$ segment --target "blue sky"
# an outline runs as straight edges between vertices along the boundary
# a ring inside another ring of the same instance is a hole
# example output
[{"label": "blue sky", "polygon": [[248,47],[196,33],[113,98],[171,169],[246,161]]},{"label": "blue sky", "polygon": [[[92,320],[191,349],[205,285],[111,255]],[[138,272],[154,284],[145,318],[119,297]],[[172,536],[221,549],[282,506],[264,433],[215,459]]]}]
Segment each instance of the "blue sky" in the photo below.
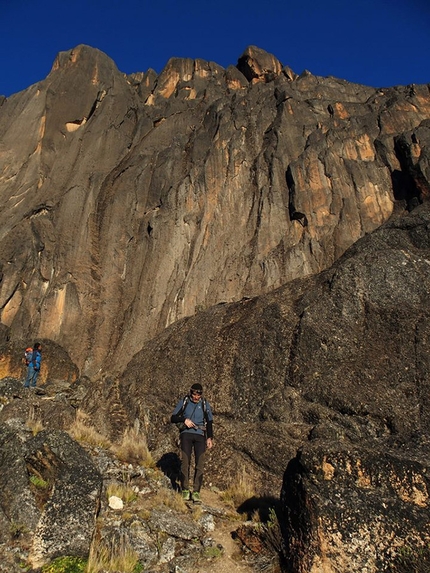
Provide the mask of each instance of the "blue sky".
[{"label": "blue sky", "polygon": [[255,45],[273,54],[283,63],[299,73],[306,69],[317,75],[332,76],[375,87],[415,83],[430,83],[430,0],[301,0],[176,0],[0,0],[0,94],[9,96],[46,77],[58,52],[68,50],[80,44],[87,44],[101,50],[111,57],[122,72],[129,73],[154,68],[159,74],[170,57],[199,58],[214,61],[224,67],[235,63],[248,45]]}]

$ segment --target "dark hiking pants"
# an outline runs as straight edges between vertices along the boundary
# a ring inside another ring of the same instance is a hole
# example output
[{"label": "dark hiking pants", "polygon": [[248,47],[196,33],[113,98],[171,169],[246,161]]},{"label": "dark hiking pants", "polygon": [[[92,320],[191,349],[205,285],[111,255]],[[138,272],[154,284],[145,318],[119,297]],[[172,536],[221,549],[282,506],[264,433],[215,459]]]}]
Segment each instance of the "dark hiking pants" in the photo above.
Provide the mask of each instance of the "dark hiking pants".
[{"label": "dark hiking pants", "polygon": [[195,461],[195,468],[193,484],[193,491],[199,492],[201,488],[203,479],[204,462],[206,446],[205,436],[186,432],[182,432],[180,435],[181,453],[181,483],[182,489],[189,490],[189,475],[192,452],[194,449]]}]

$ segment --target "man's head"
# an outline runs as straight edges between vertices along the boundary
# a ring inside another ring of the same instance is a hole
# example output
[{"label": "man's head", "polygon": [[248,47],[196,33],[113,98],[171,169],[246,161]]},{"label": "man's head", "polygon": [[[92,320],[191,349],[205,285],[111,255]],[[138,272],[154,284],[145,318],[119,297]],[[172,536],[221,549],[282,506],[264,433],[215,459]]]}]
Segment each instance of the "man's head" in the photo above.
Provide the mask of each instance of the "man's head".
[{"label": "man's head", "polygon": [[200,400],[203,393],[203,389],[201,384],[199,383],[195,383],[191,386],[190,391],[190,396],[193,402],[197,402]]},{"label": "man's head", "polygon": [[41,350],[41,344],[39,342],[35,342],[33,346],[33,350]]}]

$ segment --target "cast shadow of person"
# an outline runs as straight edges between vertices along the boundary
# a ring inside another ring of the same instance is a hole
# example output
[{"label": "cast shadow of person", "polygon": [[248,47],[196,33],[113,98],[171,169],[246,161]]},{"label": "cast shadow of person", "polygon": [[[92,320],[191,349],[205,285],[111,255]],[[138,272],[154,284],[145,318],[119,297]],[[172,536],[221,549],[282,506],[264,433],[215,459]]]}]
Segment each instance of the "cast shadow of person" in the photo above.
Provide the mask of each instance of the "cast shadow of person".
[{"label": "cast shadow of person", "polygon": [[164,453],[155,465],[159,468],[163,473],[170,480],[173,491],[180,491],[180,479],[181,461],[179,457],[176,453],[172,452]]}]

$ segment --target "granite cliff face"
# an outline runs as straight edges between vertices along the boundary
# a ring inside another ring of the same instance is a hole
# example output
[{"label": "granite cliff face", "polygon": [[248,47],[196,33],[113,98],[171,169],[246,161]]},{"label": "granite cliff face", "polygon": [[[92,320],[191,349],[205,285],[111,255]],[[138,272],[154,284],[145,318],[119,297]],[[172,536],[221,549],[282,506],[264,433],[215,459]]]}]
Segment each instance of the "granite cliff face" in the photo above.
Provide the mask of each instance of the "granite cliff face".
[{"label": "granite cliff face", "polygon": [[[109,436],[121,435],[122,428],[139,419],[145,425],[152,451],[159,457],[175,448],[175,433],[168,422],[174,395],[187,390],[188,380],[201,382],[216,413],[216,445],[209,457],[209,479],[226,486],[244,469],[261,491],[276,494],[283,473],[282,491],[285,569],[288,573],[401,572],[394,564],[400,553],[419,555],[430,543],[430,445],[428,432],[430,420],[430,366],[428,348],[430,333],[430,215],[428,202],[405,216],[393,219],[355,243],[331,268],[313,277],[298,279],[263,296],[215,307],[175,323],[144,346],[119,378],[90,389],[84,405],[99,428]],[[106,416],[99,404],[103,404],[112,415]]]},{"label": "granite cliff face", "polygon": [[[158,76],[153,70],[125,77],[105,54],[84,45],[59,55],[48,78],[0,103],[0,310],[0,377],[21,378],[21,353],[31,338],[45,341],[41,398],[22,395],[23,390],[6,390],[1,400],[0,421],[12,426],[37,411],[55,450],[58,431],[66,428],[80,407],[98,431],[116,441],[129,426],[144,431],[155,459],[160,462],[176,447],[176,430],[168,421],[177,398],[188,390],[190,380],[202,382],[216,413],[216,448],[209,454],[208,471],[218,486],[226,485],[243,466],[262,492],[276,494],[282,484],[284,563],[289,573],[392,571],[397,549],[429,545],[429,374],[428,343],[430,336],[430,98],[429,85],[375,89],[305,72],[299,76],[271,55],[252,46],[227,70],[211,62],[172,59]],[[2,500],[2,524],[21,509],[19,496]],[[28,441],[34,450],[21,449],[29,473],[43,443],[43,438]],[[3,428],[2,448],[9,453],[13,432]],[[89,538],[95,512],[93,506],[85,521]],[[44,400],[44,390],[56,387],[55,401]],[[22,461],[17,465],[23,485],[28,477]],[[41,531],[39,549],[46,557],[45,536]],[[12,492],[14,477],[2,480]]]},{"label": "granite cliff face", "polygon": [[59,54],[47,79],[5,100],[0,105],[0,210],[1,322],[8,330],[9,340],[48,339],[62,345],[81,374],[93,377],[104,370],[109,352],[109,372],[120,372],[143,344],[177,320],[218,303],[235,301],[267,292],[293,279],[311,275],[330,267],[351,244],[389,219],[392,214],[420,203],[429,193],[428,154],[430,102],[428,85],[375,89],[305,72],[298,76],[271,55],[254,47],[248,48],[235,66],[224,69],[214,63],[200,60],[171,59],[159,76],[151,70],[125,77],[106,55],[85,45]]}]

